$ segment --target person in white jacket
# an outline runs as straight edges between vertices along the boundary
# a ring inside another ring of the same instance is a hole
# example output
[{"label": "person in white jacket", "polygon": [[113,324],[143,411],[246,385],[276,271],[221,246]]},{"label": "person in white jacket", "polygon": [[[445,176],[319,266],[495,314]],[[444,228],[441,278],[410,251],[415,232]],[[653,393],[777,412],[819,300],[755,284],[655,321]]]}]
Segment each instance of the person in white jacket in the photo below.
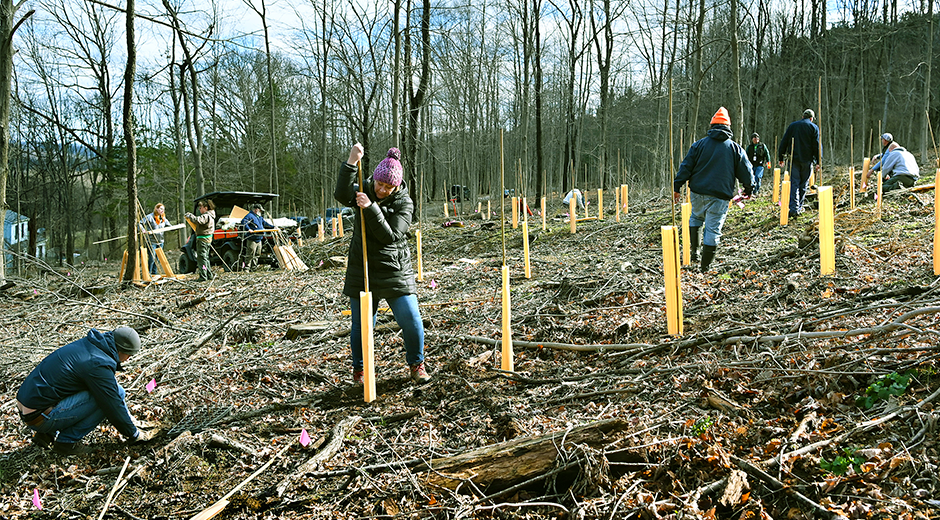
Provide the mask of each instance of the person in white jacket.
[{"label": "person in white jacket", "polygon": [[912,187],[919,177],[919,169],[915,157],[901,145],[896,142],[892,142],[889,146],[887,152],[881,157],[879,162],[874,169],[882,172],[883,180],[882,191],[885,192],[899,189],[902,187]]}]

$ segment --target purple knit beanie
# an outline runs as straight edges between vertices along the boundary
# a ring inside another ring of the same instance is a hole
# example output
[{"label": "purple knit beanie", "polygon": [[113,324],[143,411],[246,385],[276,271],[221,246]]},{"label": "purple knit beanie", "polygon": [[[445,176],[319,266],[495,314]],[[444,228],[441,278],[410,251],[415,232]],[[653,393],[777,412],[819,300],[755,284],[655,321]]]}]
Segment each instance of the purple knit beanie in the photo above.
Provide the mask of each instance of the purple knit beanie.
[{"label": "purple knit beanie", "polygon": [[386,158],[381,161],[375,169],[373,175],[374,181],[383,182],[397,187],[402,184],[403,176],[403,169],[400,162],[401,153],[398,148],[393,147],[389,149]]}]

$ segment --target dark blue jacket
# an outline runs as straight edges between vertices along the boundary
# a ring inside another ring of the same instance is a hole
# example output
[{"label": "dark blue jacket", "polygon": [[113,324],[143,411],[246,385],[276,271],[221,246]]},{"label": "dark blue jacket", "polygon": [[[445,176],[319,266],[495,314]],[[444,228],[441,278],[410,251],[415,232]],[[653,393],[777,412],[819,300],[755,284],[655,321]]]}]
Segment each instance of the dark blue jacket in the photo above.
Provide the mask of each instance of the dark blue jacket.
[{"label": "dark blue jacket", "polygon": [[27,407],[38,410],[45,410],[67,397],[87,390],[112,425],[126,438],[133,438],[137,430],[124,401],[120,396],[115,375],[116,371],[121,369],[116,346],[111,332],[101,332],[92,328],[86,337],[63,346],[46,357],[27,377],[17,392],[17,400]]},{"label": "dark blue jacket", "polygon": [[753,171],[742,147],[731,140],[732,134],[729,128],[723,125],[713,125],[706,137],[693,143],[681,164],[674,181],[674,191],[678,193],[684,183],[688,180],[690,189],[697,194],[707,195],[726,200],[732,199],[735,195],[735,180],[740,181],[747,195],[753,191]]},{"label": "dark blue jacket", "polygon": [[[252,210],[242,219],[241,224],[248,230],[274,229],[275,227],[264,220],[260,215],[256,215]],[[248,233],[245,239],[257,242],[261,242],[263,239],[262,233]]]},{"label": "dark blue jacket", "polygon": [[818,126],[808,118],[804,118],[789,125],[780,143],[777,160],[783,162],[785,154],[789,154],[792,142],[793,147],[792,160],[802,164],[821,163],[821,156]]}]

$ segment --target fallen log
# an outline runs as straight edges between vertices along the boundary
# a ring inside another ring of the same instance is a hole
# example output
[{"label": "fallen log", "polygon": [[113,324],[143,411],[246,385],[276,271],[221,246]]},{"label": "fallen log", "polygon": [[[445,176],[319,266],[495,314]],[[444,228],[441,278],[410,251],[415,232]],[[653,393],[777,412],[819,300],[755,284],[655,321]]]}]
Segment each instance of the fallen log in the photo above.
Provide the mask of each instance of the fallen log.
[{"label": "fallen log", "polygon": [[455,490],[461,483],[469,480],[481,487],[505,487],[551,470],[557,458],[573,445],[586,445],[596,448],[612,443],[615,433],[628,429],[628,423],[620,419],[611,419],[577,427],[564,431],[558,431],[538,436],[523,437],[469,451],[455,456],[431,459],[431,471],[425,471],[424,481],[429,484]]}]

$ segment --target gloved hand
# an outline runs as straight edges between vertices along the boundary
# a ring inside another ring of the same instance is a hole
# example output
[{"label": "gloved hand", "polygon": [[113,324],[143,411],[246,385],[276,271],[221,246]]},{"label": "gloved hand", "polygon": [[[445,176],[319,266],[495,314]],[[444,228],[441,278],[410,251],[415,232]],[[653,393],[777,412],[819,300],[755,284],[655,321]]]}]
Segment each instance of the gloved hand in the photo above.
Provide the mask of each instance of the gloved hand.
[{"label": "gloved hand", "polygon": [[680,193],[678,192],[674,192],[673,197],[673,202],[678,204],[682,202],[682,197]]},{"label": "gloved hand", "polygon": [[157,430],[142,430],[138,429],[136,435],[132,438],[127,441],[127,444],[133,446],[144,444],[152,440],[155,435]]}]

